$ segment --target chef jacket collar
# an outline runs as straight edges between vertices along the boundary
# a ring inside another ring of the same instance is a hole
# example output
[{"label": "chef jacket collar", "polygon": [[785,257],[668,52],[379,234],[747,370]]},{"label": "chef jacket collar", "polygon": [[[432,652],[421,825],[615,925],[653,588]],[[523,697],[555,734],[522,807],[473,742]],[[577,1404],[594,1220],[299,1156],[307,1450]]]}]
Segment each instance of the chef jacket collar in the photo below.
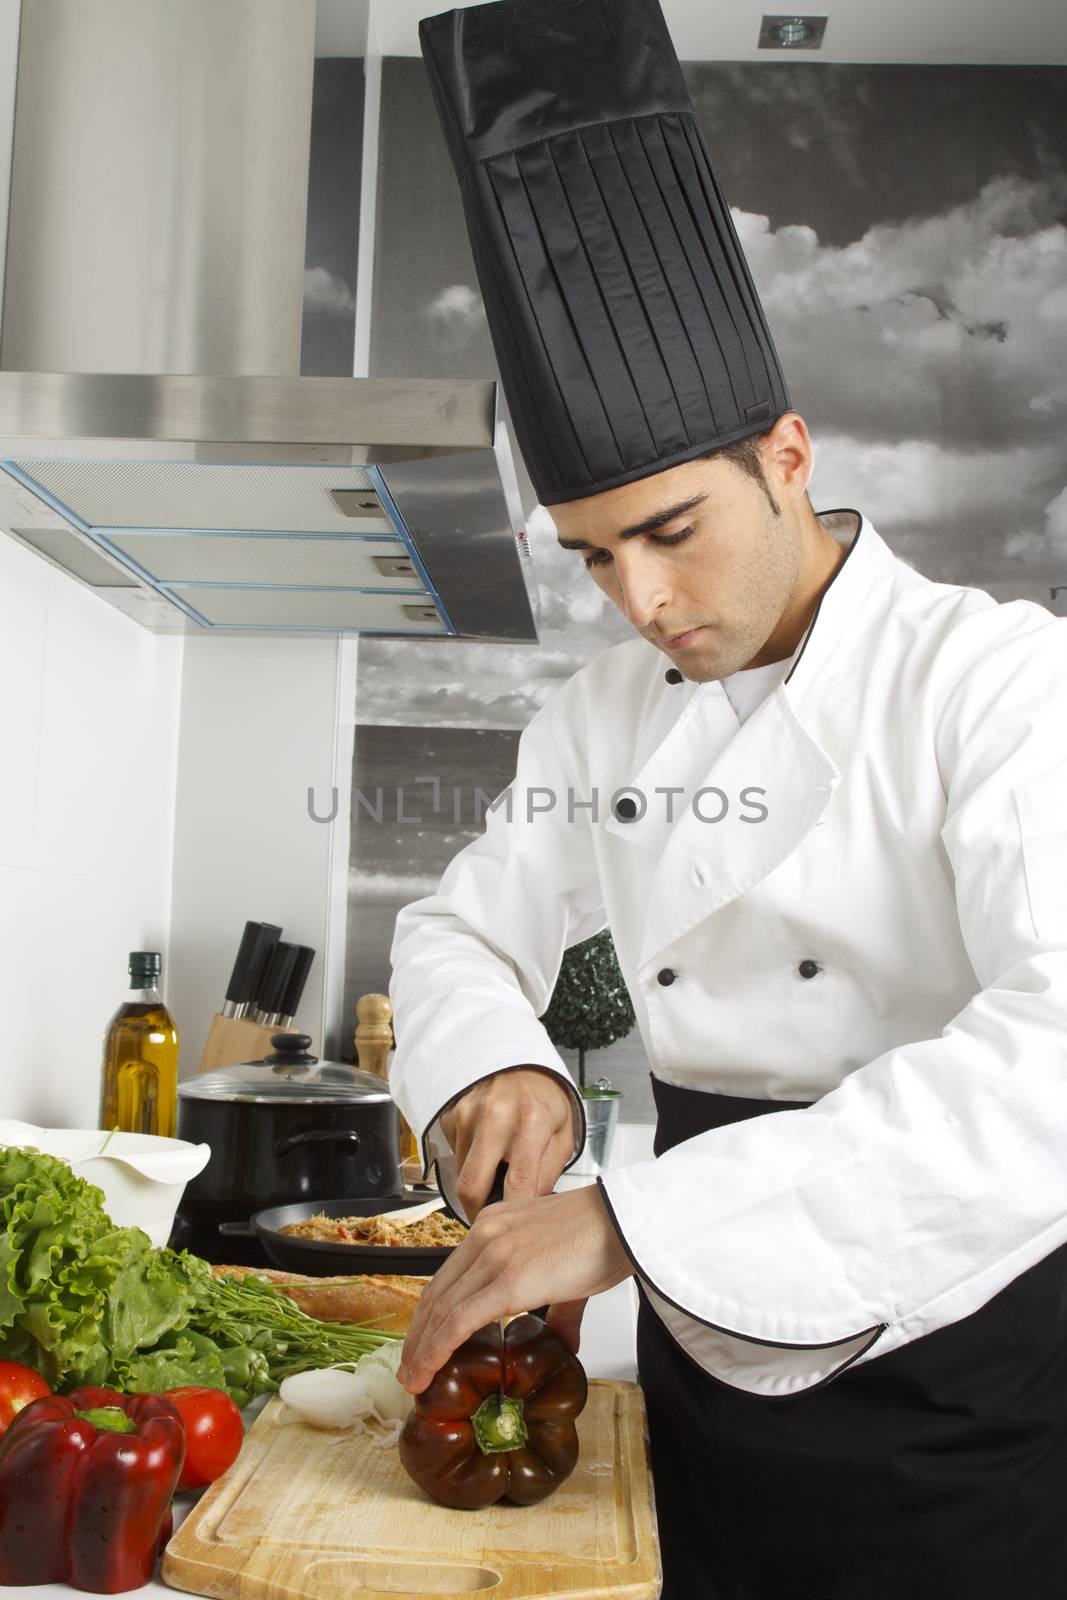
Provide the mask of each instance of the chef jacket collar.
[{"label": "chef jacket collar", "polygon": [[862,637],[862,614],[868,594],[880,577],[888,575],[898,560],[861,512],[848,507],[819,513],[819,518],[846,548],[846,556],[823,591],[782,685],[788,687],[793,704],[798,706],[800,697],[812,688],[833,657],[835,675],[848,653],[851,644]]},{"label": "chef jacket collar", "polygon": [[[741,725],[719,681],[668,685],[658,664],[659,696],[674,708],[666,732],[628,783],[637,799],[638,814],[628,820],[614,809],[604,825],[613,838],[640,846],[656,855],[641,960],[652,963],[692,926],[759,882],[792,853],[821,817],[841,776],[835,761],[804,723],[804,705],[814,705],[839,673],[849,670],[850,647],[864,637],[863,616],[871,589],[898,560],[858,511],[821,514],[849,551],[824,590],[786,679]],[[724,804],[731,810],[716,821]],[[755,822],[757,807],[767,813]]]}]

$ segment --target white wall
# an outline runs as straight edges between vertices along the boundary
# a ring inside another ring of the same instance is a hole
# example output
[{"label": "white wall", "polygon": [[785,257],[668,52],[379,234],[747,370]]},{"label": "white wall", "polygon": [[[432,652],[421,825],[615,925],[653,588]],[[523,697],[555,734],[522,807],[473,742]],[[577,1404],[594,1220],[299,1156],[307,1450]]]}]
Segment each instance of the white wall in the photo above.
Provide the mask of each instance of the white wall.
[{"label": "white wall", "polygon": [[153,635],[6,535],[0,533],[0,1006],[5,1038],[0,1114],[47,1125],[97,1125],[102,1038],[109,1017],[128,987],[127,960],[131,948],[161,950],[165,993],[170,998],[171,853],[183,638]]},{"label": "white wall", "polygon": [[[182,637],[155,636],[0,531],[0,1010],[6,1031],[0,1114],[46,1125],[97,1125],[102,1041],[108,1019],[128,989],[127,954],[136,947],[161,950],[165,995],[168,991],[171,876]],[[0,282],[2,286],[20,6],[17,0],[0,0]]]},{"label": "white wall", "polygon": [[14,111],[21,9],[21,0],[0,0],[0,224],[0,306],[4,280],[14,123]]},{"label": "white wall", "polygon": [[[163,994],[180,1028],[180,1076],[195,1074],[212,1014],[219,1008],[246,917],[279,922],[287,939],[314,946],[316,957],[295,1026],[311,1034],[315,1053],[335,1056],[355,1021],[341,1017],[357,639],[160,636],[151,633],[0,532],[0,1014],[4,1018],[6,1060],[0,1114],[53,1126],[97,1125],[102,1035],[127,986],[128,951],[148,947],[163,952]],[[335,822],[315,823],[308,814],[307,789],[313,786],[319,814],[329,813],[333,786],[338,792]]]},{"label": "white wall", "polygon": [[[195,1074],[213,1014],[220,1008],[246,919],[281,924],[284,940],[313,946],[317,953],[294,1027],[311,1035],[315,1054],[335,1056],[339,1040],[329,1026],[338,1020],[344,956],[343,946],[357,640],[309,637],[186,637],[176,796],[170,1002],[182,1029],[180,1076]],[[312,821],[306,792],[313,787],[318,814],[328,815],[333,785],[338,787],[338,815],[332,823]]]}]

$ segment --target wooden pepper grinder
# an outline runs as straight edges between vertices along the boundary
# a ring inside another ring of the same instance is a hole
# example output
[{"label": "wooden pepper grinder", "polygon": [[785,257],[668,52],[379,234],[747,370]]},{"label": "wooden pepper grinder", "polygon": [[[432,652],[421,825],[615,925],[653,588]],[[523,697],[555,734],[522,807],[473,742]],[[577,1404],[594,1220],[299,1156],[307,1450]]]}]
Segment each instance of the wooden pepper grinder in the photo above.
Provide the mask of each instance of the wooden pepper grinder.
[{"label": "wooden pepper grinder", "polygon": [[[359,1068],[388,1082],[388,1057],[393,1047],[392,1016],[391,1004],[387,995],[372,993],[361,996],[356,1005],[357,1024],[354,1037]],[[414,1164],[414,1180],[421,1174],[421,1161],[415,1136],[402,1114],[398,1110],[400,1158],[406,1181],[412,1181],[412,1164]]]}]

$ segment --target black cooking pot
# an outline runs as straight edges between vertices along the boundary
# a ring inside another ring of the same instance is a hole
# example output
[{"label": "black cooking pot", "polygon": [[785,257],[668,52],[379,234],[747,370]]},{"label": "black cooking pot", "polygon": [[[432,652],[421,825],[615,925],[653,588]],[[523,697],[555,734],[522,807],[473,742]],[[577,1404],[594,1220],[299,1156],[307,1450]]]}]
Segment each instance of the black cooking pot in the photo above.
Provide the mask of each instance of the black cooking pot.
[{"label": "black cooking pot", "polygon": [[307,1052],[311,1041],[308,1035],[279,1033],[272,1037],[274,1053],[260,1061],[221,1068],[178,1083],[178,1138],[211,1146],[212,1156],[204,1170],[185,1187],[177,1215],[193,1224],[245,1224],[257,1210],[304,1200],[403,1196],[398,1113],[384,1080],[350,1065],[322,1061]]}]

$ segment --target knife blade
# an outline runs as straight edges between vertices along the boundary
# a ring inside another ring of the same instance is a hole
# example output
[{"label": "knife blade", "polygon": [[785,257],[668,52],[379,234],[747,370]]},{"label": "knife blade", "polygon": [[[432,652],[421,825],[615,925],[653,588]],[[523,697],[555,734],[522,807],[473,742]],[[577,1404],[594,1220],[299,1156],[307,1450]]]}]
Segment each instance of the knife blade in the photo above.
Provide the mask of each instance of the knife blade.
[{"label": "knife blade", "polygon": [[505,1398],[505,1377],[504,1370],[506,1345],[505,1344],[505,1319],[502,1314],[498,1319],[501,1346],[500,1353],[499,1394],[500,1407],[502,1409]]},{"label": "knife blade", "polygon": [[[503,1200],[504,1183],[508,1169],[508,1163],[502,1161],[498,1165],[488,1197],[485,1204],[497,1203]],[[502,1314],[498,1319],[500,1339],[499,1402],[502,1408],[505,1397],[505,1319]]]}]

